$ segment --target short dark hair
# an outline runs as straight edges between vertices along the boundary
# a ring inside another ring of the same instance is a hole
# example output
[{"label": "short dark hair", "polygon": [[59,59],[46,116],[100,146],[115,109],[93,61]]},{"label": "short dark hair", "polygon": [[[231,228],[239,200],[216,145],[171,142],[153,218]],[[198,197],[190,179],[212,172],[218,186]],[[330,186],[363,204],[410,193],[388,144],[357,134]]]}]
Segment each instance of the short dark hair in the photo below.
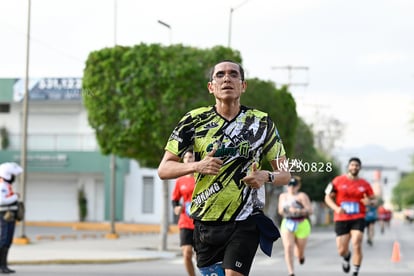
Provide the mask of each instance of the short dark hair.
[{"label": "short dark hair", "polygon": [[361,160],[357,157],[351,157],[348,162],[348,165],[352,162],[354,161],[358,163],[360,167],[362,165]]},{"label": "short dark hair", "polygon": [[213,76],[216,65],[217,65],[224,62],[228,62],[233,63],[237,65],[238,65],[239,69],[240,76],[242,81],[244,81],[245,77],[244,74],[244,70],[240,63],[236,62],[232,60],[222,60],[218,62],[210,69],[209,77],[209,81],[213,81]]},{"label": "short dark hair", "polygon": [[295,176],[292,176],[288,184],[288,186],[293,186],[300,185],[301,183],[301,178],[299,176],[293,175]]}]

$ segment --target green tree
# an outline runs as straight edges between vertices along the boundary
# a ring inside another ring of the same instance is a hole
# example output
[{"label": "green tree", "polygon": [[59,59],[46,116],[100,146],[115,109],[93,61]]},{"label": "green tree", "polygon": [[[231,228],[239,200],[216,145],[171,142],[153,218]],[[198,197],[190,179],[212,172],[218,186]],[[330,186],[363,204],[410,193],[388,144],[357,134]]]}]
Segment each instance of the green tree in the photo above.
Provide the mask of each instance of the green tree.
[{"label": "green tree", "polygon": [[[173,128],[184,114],[192,108],[214,104],[214,99],[209,93],[206,86],[209,70],[218,60],[230,59],[241,63],[241,57],[239,52],[223,47],[216,47],[204,50],[180,45],[174,45],[167,47],[162,47],[157,44],[141,44],[133,47],[121,47],[107,48],[90,53],[87,60],[83,80],[83,96],[84,104],[88,112],[88,119],[91,126],[96,132],[97,139],[103,154],[114,154],[121,157],[131,158],[139,161],[142,166],[157,167],[163,153],[165,144]],[[294,100],[285,88],[277,91],[273,83],[261,81],[257,79],[249,79],[247,91],[242,97],[242,103],[267,112],[276,121],[287,149],[293,148],[293,138],[297,118]]]},{"label": "green tree", "polygon": [[400,182],[393,188],[392,195],[392,201],[396,206],[397,204],[399,211],[403,208],[408,207],[414,205],[414,172],[411,173],[406,175],[400,180]]},{"label": "green tree", "polygon": [[298,120],[296,109],[296,104],[294,99],[285,86],[280,89],[277,89],[274,83],[269,81],[265,81],[254,78],[247,81],[248,85],[246,91],[242,96],[241,100],[242,104],[253,107],[268,113],[276,125],[283,141],[288,156],[291,155],[293,151],[296,132],[296,128]]},{"label": "green tree", "polygon": [[199,106],[212,104],[212,99],[207,90],[206,83],[208,76],[208,69],[221,59],[231,59],[241,63],[241,58],[239,53],[228,48],[220,47],[204,50],[178,45],[163,47],[157,44],[147,45],[142,44],[132,47],[118,47],[104,49],[90,53],[87,60],[83,80],[83,100],[88,113],[88,119],[91,126],[96,132],[97,139],[103,154],[112,154],[137,160],[144,166],[151,167],[157,166],[163,153],[165,144],[173,128],[181,117],[190,109]]}]

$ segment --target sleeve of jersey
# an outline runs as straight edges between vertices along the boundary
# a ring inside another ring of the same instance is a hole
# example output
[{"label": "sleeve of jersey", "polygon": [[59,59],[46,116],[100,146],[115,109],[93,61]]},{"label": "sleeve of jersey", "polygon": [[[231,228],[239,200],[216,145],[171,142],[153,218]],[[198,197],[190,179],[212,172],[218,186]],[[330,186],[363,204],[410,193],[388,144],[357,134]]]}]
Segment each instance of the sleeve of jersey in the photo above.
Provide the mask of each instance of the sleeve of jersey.
[{"label": "sleeve of jersey", "polygon": [[168,140],[165,150],[170,152],[178,156],[182,156],[182,155],[193,143],[194,136],[194,132],[193,119],[191,113],[187,113],[179,122],[173,131]]},{"label": "sleeve of jersey", "polygon": [[335,182],[336,182],[335,179],[332,182],[328,183],[328,184],[325,189],[325,194],[328,195],[332,193],[336,193]]},{"label": "sleeve of jersey", "polygon": [[177,180],[175,184],[174,189],[172,193],[171,200],[174,201],[179,201],[181,197],[179,186],[179,180]]},{"label": "sleeve of jersey", "polygon": [[272,120],[268,117],[265,118],[266,121],[267,119],[267,130],[263,152],[266,158],[266,160],[271,161],[279,158],[285,155],[286,153],[281,139],[277,129],[275,125]]}]

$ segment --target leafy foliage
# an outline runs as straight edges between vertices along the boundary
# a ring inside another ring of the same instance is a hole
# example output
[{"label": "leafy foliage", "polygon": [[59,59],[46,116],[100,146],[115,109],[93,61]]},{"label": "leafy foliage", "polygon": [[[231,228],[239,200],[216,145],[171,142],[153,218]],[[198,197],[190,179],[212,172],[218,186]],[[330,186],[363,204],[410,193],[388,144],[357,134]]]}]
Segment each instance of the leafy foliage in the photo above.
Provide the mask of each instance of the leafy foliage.
[{"label": "leafy foliage", "polygon": [[[224,47],[216,47],[204,50],[180,45],[175,45],[163,47],[157,44],[141,44],[133,47],[121,47],[107,48],[90,53],[87,60],[83,80],[83,89],[89,93],[82,93],[85,107],[88,111],[88,119],[91,127],[95,129],[97,139],[103,154],[114,154],[121,157],[131,158],[139,161],[141,165],[149,167],[156,167],[163,154],[166,141],[179,120],[185,113],[195,107],[213,105],[215,99],[208,93],[207,86],[209,69],[220,60],[230,59],[241,63],[240,53]],[[277,91],[272,83],[253,79],[248,81],[248,92],[242,95],[241,103],[268,112],[277,124],[285,145],[288,149],[292,149],[296,117],[295,102],[286,89]]]},{"label": "leafy foliage", "polygon": [[0,148],[3,149],[7,149],[9,146],[10,141],[9,140],[9,134],[7,128],[3,127],[1,127],[0,130]]},{"label": "leafy foliage", "polygon": [[82,187],[78,189],[78,200],[79,216],[79,220],[84,222],[88,213],[87,206],[87,201],[86,194],[84,190],[84,189],[83,185]]},{"label": "leafy foliage", "polygon": [[148,45],[142,44],[132,47],[121,47],[107,48],[90,53],[87,60],[83,80],[83,89],[89,93],[82,93],[85,106],[88,111],[88,119],[91,127],[95,129],[97,139],[103,154],[108,154],[112,153],[118,156],[139,160],[141,166],[156,167],[163,153],[166,141],[177,122],[187,111],[195,107],[212,104],[212,99],[206,88],[206,84],[208,77],[208,71],[218,60],[231,59],[237,62],[241,62],[241,58],[239,53],[228,48],[220,47],[204,50],[178,45],[163,47],[157,44]]},{"label": "leafy foliage", "polygon": [[293,152],[293,147],[295,138],[297,122],[298,119],[296,111],[296,104],[291,94],[287,91],[287,87],[283,87],[280,89],[276,89],[275,84],[272,82],[260,80],[256,78],[247,80],[248,86],[246,91],[242,96],[241,100],[242,104],[253,107],[268,113],[276,125],[283,141],[283,143],[286,149],[287,155],[291,155]]},{"label": "leafy foliage", "polygon": [[408,174],[402,178],[398,184],[394,188],[392,192],[392,199],[393,203],[397,205],[399,210],[400,209],[407,207],[414,206],[414,172]]}]

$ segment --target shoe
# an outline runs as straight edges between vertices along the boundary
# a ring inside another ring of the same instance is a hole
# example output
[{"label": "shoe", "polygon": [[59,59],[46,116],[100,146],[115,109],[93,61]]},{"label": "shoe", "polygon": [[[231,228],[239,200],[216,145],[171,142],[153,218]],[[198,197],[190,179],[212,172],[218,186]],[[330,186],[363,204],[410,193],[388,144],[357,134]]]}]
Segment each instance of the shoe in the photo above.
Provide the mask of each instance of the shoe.
[{"label": "shoe", "polygon": [[367,241],[368,245],[372,246],[373,244],[372,240],[368,239]]},{"label": "shoe", "polygon": [[358,276],[358,272],[353,272],[352,276]]},{"label": "shoe", "polygon": [[303,257],[299,259],[299,262],[302,266],[305,262],[305,257]]},{"label": "shoe", "polygon": [[350,269],[350,264],[351,254],[350,251],[348,256],[343,258],[342,268],[345,273],[349,273]]},{"label": "shoe", "polygon": [[342,264],[342,268],[345,273],[348,273],[350,270],[350,266],[349,261],[348,263],[344,263]]}]

